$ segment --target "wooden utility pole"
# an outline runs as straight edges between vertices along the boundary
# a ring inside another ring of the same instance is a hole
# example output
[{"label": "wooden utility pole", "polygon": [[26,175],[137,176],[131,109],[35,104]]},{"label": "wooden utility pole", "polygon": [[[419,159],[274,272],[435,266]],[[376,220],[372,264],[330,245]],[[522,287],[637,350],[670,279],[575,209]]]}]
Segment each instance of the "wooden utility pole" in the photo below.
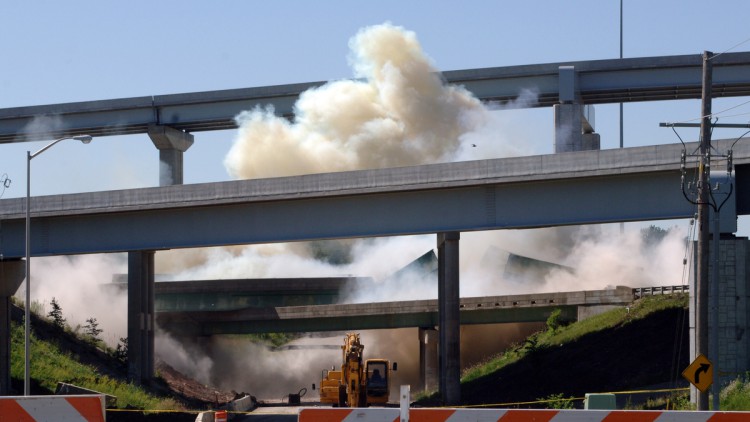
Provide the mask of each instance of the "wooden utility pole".
[{"label": "wooden utility pole", "polygon": [[[700,150],[698,192],[698,215],[699,231],[697,251],[696,309],[695,313],[696,333],[696,357],[700,354],[708,356],[708,307],[709,253],[709,182],[710,160],[711,129],[712,75],[711,51],[703,51],[702,100],[700,136]],[[697,391],[696,410],[708,410],[708,392]],[[713,355],[711,359],[717,359]]]}]

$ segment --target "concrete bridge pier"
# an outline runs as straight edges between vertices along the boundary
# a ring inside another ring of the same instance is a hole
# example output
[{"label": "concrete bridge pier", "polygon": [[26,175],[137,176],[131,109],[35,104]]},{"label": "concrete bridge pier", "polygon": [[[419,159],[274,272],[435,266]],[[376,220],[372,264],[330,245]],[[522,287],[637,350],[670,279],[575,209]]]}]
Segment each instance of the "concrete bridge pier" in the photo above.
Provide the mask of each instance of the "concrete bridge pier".
[{"label": "concrete bridge pier", "polygon": [[431,328],[419,328],[420,354],[420,386],[423,391],[428,392],[435,391],[438,386],[438,331],[433,327]]},{"label": "concrete bridge pier", "polygon": [[148,129],[148,135],[154,144],[160,152],[160,175],[159,173],[160,186],[180,185],[183,184],[183,154],[194,142],[194,135],[178,130],[168,126],[158,125],[150,125]]},{"label": "concrete bridge pier", "polygon": [[460,387],[460,305],[459,282],[459,246],[460,232],[446,232],[437,234],[438,256],[438,278],[439,362],[440,374],[439,388],[443,405],[454,405],[459,403],[461,398]]},{"label": "concrete bridge pier", "polygon": [[[155,319],[154,304],[155,297],[154,274],[154,251],[130,251],[128,255],[128,376],[130,380],[139,384],[149,384],[155,373],[154,345],[155,341],[154,326]],[[193,135],[168,126],[151,124],[148,128],[148,135],[160,153],[159,186],[183,185],[183,154],[194,142]]]},{"label": "concrete bridge pier", "polygon": [[555,132],[554,137],[554,152],[559,153],[600,149],[600,135],[595,132],[594,106],[580,104],[580,93],[578,75],[574,66],[560,66],[558,70],[559,78],[559,97],[560,103],[553,106]]},{"label": "concrete bridge pier", "polygon": [[138,384],[148,384],[152,379],[155,373],[154,342],[154,301],[155,297],[154,274],[154,251],[134,251],[128,253],[128,376],[129,380]]},{"label": "concrete bridge pier", "polygon": [[24,261],[20,259],[0,261],[0,396],[9,395],[11,392],[11,378],[10,374],[11,346],[10,332],[11,328],[11,307],[10,298],[17,290],[21,283],[25,278],[25,270]]}]

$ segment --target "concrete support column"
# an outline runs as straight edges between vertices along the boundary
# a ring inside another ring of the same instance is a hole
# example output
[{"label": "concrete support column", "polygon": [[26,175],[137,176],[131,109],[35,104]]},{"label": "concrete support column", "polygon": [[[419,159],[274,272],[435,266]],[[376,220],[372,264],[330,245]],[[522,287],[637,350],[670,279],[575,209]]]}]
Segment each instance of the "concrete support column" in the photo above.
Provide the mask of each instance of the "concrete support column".
[{"label": "concrete support column", "polygon": [[433,328],[419,328],[420,354],[420,381],[421,389],[426,392],[435,391],[438,386],[438,331]]},{"label": "concrete support column", "polygon": [[11,306],[10,297],[13,296],[22,282],[25,278],[25,264],[23,260],[12,260],[0,261],[0,396],[11,395],[11,378],[10,373],[11,361],[11,341],[10,337],[11,325]]},{"label": "concrete support column", "polygon": [[[135,251],[128,254],[128,363],[130,380],[140,384],[145,384],[151,381],[155,373],[154,362],[154,251]],[[168,126],[158,125],[149,125],[148,135],[159,151],[159,186],[183,185],[183,153],[193,145],[194,139],[193,135]]]},{"label": "concrete support column", "polygon": [[[743,237],[737,237],[727,234],[721,234],[719,250],[718,313],[709,313],[709,327],[712,327],[709,336],[718,336],[718,356],[708,357],[714,364],[714,383],[720,383],[723,387],[730,381],[747,373],[750,369],[750,287],[750,239]],[[697,345],[696,333],[695,278],[693,270],[690,280],[690,311],[689,320],[690,352],[688,360],[692,361],[696,355]],[[709,247],[709,271],[712,272],[714,263],[714,250]],[[691,386],[691,399],[695,400],[697,390]],[[714,298],[713,293],[709,291],[709,304]],[[694,259],[693,268],[697,265]]]},{"label": "concrete support column", "polygon": [[454,405],[460,403],[460,326],[459,261],[459,232],[448,232],[437,234],[438,254],[438,298],[439,320],[439,359],[440,377],[439,388],[444,405]]},{"label": "concrete support column", "polygon": [[183,184],[183,153],[194,143],[194,135],[167,126],[155,125],[150,125],[148,129],[148,134],[151,140],[160,152],[160,164],[159,173],[160,186],[178,185]]},{"label": "concrete support column", "polygon": [[129,380],[138,384],[148,384],[155,374],[154,355],[154,300],[155,296],[154,275],[154,251],[135,251],[128,253],[128,374]]},{"label": "concrete support column", "polygon": [[557,104],[553,105],[554,117],[554,126],[555,130],[554,137],[554,152],[557,153],[578,151],[582,141],[582,130],[581,132],[582,123],[581,118],[582,104]]},{"label": "concrete support column", "polygon": [[559,153],[600,149],[600,135],[595,132],[594,106],[581,104],[577,72],[573,66],[560,66],[558,83],[560,104],[553,105],[555,131],[554,136],[554,152]]}]

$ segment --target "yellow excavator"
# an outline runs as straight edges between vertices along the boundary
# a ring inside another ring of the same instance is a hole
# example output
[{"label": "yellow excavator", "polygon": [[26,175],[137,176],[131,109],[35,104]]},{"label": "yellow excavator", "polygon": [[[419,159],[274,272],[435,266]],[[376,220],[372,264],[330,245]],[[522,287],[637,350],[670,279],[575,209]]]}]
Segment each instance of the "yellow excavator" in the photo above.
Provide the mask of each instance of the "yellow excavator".
[{"label": "yellow excavator", "polygon": [[343,362],[340,371],[332,369],[323,371],[320,387],[320,400],[322,404],[331,404],[335,407],[364,407],[372,405],[385,405],[388,401],[390,390],[390,371],[397,371],[397,362],[391,367],[389,361],[385,359],[370,359],[363,361],[363,346],[360,341],[359,333],[347,333],[342,347],[343,355]]}]

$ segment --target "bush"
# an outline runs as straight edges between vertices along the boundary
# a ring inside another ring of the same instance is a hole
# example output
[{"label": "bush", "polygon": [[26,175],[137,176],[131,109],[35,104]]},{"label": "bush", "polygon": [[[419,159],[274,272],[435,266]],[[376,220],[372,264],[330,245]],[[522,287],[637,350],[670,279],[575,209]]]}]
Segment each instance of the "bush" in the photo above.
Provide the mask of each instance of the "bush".
[{"label": "bush", "polygon": [[51,303],[52,310],[46,315],[51,319],[53,325],[61,329],[64,329],[66,324],[66,320],[63,316],[62,312],[61,307],[53,296]]},{"label": "bush", "polygon": [[549,332],[553,333],[562,326],[561,318],[560,317],[561,313],[561,309],[555,309],[550,315],[546,321],[546,325]]},{"label": "bush", "polygon": [[550,409],[574,409],[575,407],[573,403],[574,397],[565,398],[563,392],[558,394],[553,394],[545,398],[539,398],[536,400],[546,402],[546,407]]},{"label": "bush", "polygon": [[101,334],[103,330],[98,328],[98,323],[96,318],[90,318],[86,320],[86,325],[84,325],[84,332],[92,341],[95,344],[99,343],[100,341],[99,335]]}]

